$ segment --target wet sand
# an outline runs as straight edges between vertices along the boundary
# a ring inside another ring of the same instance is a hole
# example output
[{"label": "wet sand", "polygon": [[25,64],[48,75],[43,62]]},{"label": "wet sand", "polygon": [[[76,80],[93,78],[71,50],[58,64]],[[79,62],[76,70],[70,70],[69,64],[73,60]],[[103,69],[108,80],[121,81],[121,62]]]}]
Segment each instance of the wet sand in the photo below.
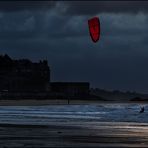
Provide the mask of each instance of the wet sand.
[{"label": "wet sand", "polygon": [[[33,106],[48,105],[66,105],[68,104],[68,100],[63,100],[65,99],[59,100],[61,99],[56,100],[52,99],[54,100],[46,100],[48,99],[42,100],[29,99],[25,100],[13,100],[9,99],[11,100],[0,100],[0,106]],[[102,103],[100,102],[104,103],[108,103],[108,102],[92,100],[71,100],[70,99],[69,104],[93,104]]]},{"label": "wet sand", "polygon": [[[39,100],[35,99],[22,99],[18,100],[10,99],[5,100],[7,99],[3,100],[0,100],[0,106],[31,106],[35,105],[33,106],[48,105],[67,105],[68,103],[71,104],[79,104],[77,105],[84,104],[91,104],[104,103],[108,103],[111,101],[107,101],[91,100],[84,100],[86,99],[79,100],[73,99],[75,100],[70,100],[69,103],[67,99],[49,99],[51,100],[47,99],[41,100],[37,99]],[[113,103],[112,101],[111,103]]]},{"label": "wet sand", "polygon": [[73,148],[79,147],[84,148],[94,148],[98,147],[103,148],[123,148],[128,147],[128,148],[132,147],[133,148],[138,147],[142,148],[143,147],[148,147],[148,124],[141,123],[111,122],[62,122],[56,123],[51,121],[48,125],[27,125],[5,124],[0,124],[0,147],[6,148],[13,147],[22,148],[26,148],[33,147],[31,148],[50,147],[64,148],[68,147]]},{"label": "wet sand", "polygon": [[[6,99],[8,100],[0,100],[0,106],[33,106],[48,105],[66,105],[68,104],[68,100],[66,99],[54,99],[48,100],[49,99],[42,100],[30,99],[26,99],[22,100],[24,99],[17,100],[9,99],[11,100]],[[130,104],[134,103],[143,104],[148,104],[148,102],[140,101],[142,102],[126,101],[123,102],[119,101],[121,102],[113,101],[108,101],[92,100],[88,100],[82,99],[84,100],[71,100],[70,99],[69,104],[73,105],[77,105],[84,104],[82,105],[89,104],[93,104],[108,103],[132,103]]]}]

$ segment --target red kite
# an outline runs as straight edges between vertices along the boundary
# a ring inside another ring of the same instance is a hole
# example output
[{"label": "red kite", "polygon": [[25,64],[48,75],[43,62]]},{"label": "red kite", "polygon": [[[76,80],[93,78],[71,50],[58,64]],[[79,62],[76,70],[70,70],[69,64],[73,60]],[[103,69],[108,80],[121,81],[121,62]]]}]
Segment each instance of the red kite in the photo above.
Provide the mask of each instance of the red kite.
[{"label": "red kite", "polygon": [[99,40],[100,36],[100,22],[98,17],[94,17],[94,18],[88,20],[89,29],[90,35],[93,41],[96,42]]}]

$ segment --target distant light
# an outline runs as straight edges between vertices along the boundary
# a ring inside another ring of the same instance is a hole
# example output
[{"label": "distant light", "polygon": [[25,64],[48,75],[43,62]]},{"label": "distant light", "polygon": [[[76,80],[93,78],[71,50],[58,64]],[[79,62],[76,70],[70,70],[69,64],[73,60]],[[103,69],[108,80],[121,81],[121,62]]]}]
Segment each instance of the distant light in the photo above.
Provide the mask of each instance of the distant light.
[{"label": "distant light", "polygon": [[94,43],[95,42],[96,43],[100,38],[100,22],[98,17],[95,17],[88,20],[88,22],[90,35]]}]

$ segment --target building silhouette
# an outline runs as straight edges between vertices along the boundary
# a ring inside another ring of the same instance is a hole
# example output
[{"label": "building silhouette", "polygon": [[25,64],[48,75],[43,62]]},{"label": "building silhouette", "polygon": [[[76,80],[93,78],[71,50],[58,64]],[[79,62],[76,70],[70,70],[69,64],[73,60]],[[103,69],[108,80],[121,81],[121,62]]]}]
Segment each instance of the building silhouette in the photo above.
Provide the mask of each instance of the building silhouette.
[{"label": "building silhouette", "polygon": [[11,58],[7,55],[0,55],[0,99],[3,98],[15,98],[13,99],[22,98],[38,98],[42,99],[63,98],[76,98],[85,97],[89,95],[89,83],[87,82],[50,82],[50,67],[48,66],[48,62],[45,60],[39,61],[38,63],[32,62],[31,61],[27,59],[23,59],[15,60]]},{"label": "building silhouette", "polygon": [[33,92],[44,91],[42,92],[48,91],[50,79],[50,70],[48,64],[46,60],[41,61],[37,63],[34,63],[27,59],[15,60],[11,59],[8,55],[4,55],[3,57],[1,54],[0,59],[0,90],[1,92],[5,91],[12,92]]},{"label": "building silhouette", "polygon": [[89,88],[90,86],[88,82],[52,82],[50,83],[51,87],[51,91],[54,92],[61,94],[64,94],[62,95],[66,97],[69,96],[70,98],[83,97],[88,96],[89,94]]}]

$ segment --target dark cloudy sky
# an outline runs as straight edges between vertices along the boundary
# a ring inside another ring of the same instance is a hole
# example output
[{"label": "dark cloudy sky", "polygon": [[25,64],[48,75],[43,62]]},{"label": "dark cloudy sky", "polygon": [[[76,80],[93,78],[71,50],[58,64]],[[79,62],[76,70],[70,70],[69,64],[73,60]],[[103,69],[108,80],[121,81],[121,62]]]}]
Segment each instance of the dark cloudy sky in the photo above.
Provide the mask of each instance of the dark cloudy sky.
[{"label": "dark cloudy sky", "polygon": [[[103,2],[91,1],[57,1],[53,2],[49,1],[39,1],[35,2],[23,1],[4,2],[0,1],[0,54],[7,54],[16,59],[19,58],[29,58],[34,61],[37,61],[41,59],[47,59],[51,69],[51,81],[89,81],[92,87],[97,87],[105,89],[119,89],[125,91],[127,90],[148,93],[148,2],[132,1],[123,2],[123,1],[108,1]],[[87,20],[94,16],[98,16],[100,18],[101,26],[101,37],[99,42],[95,44],[91,40],[89,36]]]}]

